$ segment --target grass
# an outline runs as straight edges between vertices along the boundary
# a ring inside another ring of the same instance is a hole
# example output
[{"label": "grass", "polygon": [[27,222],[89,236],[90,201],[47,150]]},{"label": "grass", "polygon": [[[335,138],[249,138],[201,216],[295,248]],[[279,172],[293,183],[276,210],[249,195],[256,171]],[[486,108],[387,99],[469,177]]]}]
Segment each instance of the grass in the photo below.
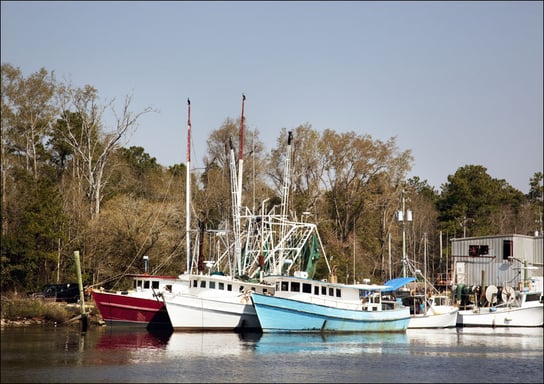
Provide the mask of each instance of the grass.
[{"label": "grass", "polygon": [[79,306],[69,306],[65,303],[32,298],[22,298],[1,296],[1,319],[9,321],[17,321],[33,319],[49,322],[63,323],[79,313]]}]

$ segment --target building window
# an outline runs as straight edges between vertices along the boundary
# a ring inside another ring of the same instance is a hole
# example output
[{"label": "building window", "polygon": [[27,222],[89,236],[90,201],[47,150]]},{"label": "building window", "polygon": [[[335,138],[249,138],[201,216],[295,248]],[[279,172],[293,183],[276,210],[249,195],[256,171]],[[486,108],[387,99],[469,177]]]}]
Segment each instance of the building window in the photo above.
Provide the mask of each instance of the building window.
[{"label": "building window", "polygon": [[474,257],[485,255],[489,255],[489,246],[487,245],[469,245],[469,256]]},{"label": "building window", "polygon": [[511,240],[503,240],[503,259],[506,260],[513,256],[513,241]]}]

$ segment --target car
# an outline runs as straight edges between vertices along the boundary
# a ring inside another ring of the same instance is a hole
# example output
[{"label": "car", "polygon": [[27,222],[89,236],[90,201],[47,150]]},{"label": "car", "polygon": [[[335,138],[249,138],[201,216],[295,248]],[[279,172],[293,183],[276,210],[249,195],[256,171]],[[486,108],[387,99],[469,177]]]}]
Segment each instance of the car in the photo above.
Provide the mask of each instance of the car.
[{"label": "car", "polygon": [[64,284],[50,284],[43,286],[42,292],[36,293],[31,296],[36,297],[41,297],[46,299],[53,300],[58,302],[77,303],[80,297],[79,288],[78,283],[66,283]]}]

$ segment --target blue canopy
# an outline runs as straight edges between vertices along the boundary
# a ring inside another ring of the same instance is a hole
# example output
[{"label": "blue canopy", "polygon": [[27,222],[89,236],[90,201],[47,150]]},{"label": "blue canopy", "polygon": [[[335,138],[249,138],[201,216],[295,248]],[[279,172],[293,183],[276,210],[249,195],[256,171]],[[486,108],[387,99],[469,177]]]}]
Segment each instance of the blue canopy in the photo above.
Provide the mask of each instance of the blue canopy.
[{"label": "blue canopy", "polygon": [[390,280],[383,284],[388,287],[387,288],[382,290],[382,292],[387,292],[394,291],[407,284],[411,282],[416,280],[416,278],[414,277],[409,277],[403,278],[405,277],[401,278],[397,278]]}]

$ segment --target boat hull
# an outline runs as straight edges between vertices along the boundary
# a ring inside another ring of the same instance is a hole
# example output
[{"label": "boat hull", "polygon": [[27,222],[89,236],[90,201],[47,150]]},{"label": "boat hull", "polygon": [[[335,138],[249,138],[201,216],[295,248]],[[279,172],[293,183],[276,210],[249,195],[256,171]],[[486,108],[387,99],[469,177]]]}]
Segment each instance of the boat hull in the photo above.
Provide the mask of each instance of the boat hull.
[{"label": "boat hull", "polygon": [[255,311],[248,298],[205,298],[189,295],[180,295],[165,298],[166,306],[174,331],[260,331],[261,327]]},{"label": "boat hull", "polygon": [[453,307],[449,311],[445,311],[440,313],[435,313],[430,310],[426,314],[416,315],[411,315],[410,321],[407,329],[428,328],[451,328],[456,327],[457,323],[458,312],[459,312],[458,308]]},{"label": "boat hull", "polygon": [[96,290],[92,290],[91,294],[96,305],[104,321],[109,325],[144,328],[163,329],[171,329],[172,326],[164,302],[157,298],[150,298],[136,297],[119,293],[103,292]]},{"label": "boat hull", "polygon": [[458,315],[457,326],[462,327],[543,327],[543,316],[544,310],[542,304],[529,307],[492,308],[480,308],[476,310],[461,310]]},{"label": "boat hull", "polygon": [[252,293],[251,297],[262,328],[263,333],[286,332],[405,332],[408,326],[410,318],[409,308],[405,307],[396,309],[381,311],[368,311],[338,308],[279,297]]}]

